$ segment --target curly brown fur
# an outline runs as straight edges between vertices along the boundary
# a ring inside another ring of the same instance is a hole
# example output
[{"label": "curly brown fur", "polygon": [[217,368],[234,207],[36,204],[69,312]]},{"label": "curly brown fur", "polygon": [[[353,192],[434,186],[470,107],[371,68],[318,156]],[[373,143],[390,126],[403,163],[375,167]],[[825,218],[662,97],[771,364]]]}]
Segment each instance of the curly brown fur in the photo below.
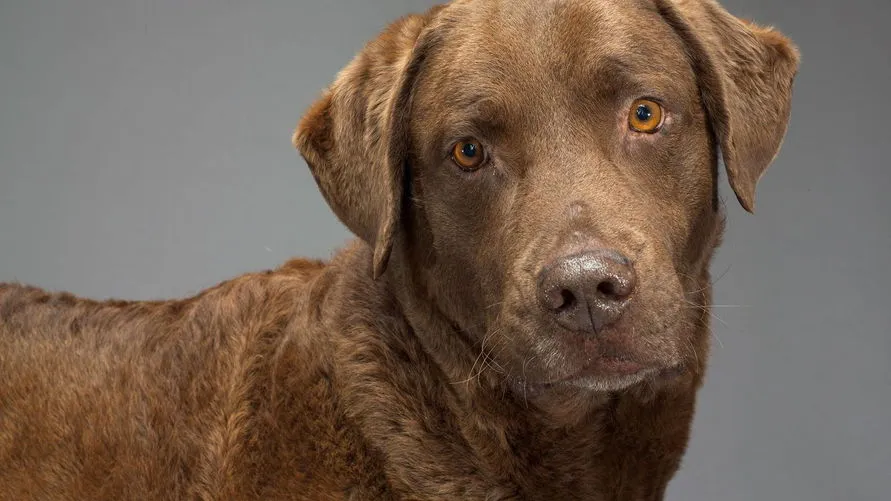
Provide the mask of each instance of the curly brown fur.
[{"label": "curly brown fur", "polygon": [[[93,301],[16,284],[0,284],[0,500],[126,499],[481,500],[659,500],[681,462],[708,351],[711,286],[708,267],[724,226],[717,198],[718,149],[723,155],[729,179],[743,207],[752,210],[756,182],[775,156],[785,130],[798,51],[778,32],[739,21],[711,0],[559,1],[459,0],[395,22],[361,52],[305,115],[293,138],[333,211],[360,238],[327,263],[297,259],[266,273],[243,275],[187,299],[149,302]],[[543,269],[581,250],[602,249],[625,256],[637,279],[631,300],[610,323],[578,330],[538,300]],[[661,99],[669,116],[661,133],[645,136],[627,129],[628,103],[641,96]],[[491,154],[487,167],[473,174],[458,170],[447,153],[455,140],[477,137]],[[611,373],[609,362],[627,368],[628,374]]]}]

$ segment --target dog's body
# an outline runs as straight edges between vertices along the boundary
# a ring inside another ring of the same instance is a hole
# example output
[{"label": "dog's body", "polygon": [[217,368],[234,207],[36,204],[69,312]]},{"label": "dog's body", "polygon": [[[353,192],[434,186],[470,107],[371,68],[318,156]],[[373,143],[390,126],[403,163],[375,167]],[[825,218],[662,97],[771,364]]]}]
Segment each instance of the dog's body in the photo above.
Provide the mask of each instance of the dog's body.
[{"label": "dog's body", "polygon": [[[447,380],[380,290],[385,288],[370,279],[368,250],[355,246],[327,265],[299,261],[272,272],[243,276],[185,300],[162,302],[94,302],[20,286],[0,288],[0,313],[5,323],[0,349],[4,374],[0,445],[0,499],[264,499],[511,499],[515,496],[531,499],[658,499],[685,446],[693,399],[691,377],[690,391],[656,397],[598,397],[602,407],[572,427],[553,427],[521,398],[498,395],[495,401],[476,381]],[[365,262],[365,273],[354,273]]]},{"label": "dog's body", "polygon": [[681,460],[707,355],[710,294],[708,265],[723,228],[716,192],[717,146],[721,147],[731,183],[742,205],[751,210],[756,182],[776,154],[785,130],[798,53],[779,33],[740,22],[709,0],[647,0],[613,3],[596,0],[534,1],[460,0],[396,22],[363,51],[305,116],[294,138],[332,209],[361,239],[327,263],[296,260],[272,272],[241,277],[186,300],[149,302],[95,302],[18,285],[0,285],[0,499],[534,499],[659,500]]}]

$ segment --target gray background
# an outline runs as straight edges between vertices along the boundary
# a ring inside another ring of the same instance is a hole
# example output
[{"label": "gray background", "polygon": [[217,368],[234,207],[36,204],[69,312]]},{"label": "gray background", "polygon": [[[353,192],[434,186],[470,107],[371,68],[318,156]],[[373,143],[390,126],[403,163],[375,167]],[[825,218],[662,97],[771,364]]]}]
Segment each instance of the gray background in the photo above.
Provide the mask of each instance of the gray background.
[{"label": "gray background", "polygon": [[[431,4],[421,0],[278,0],[229,2],[202,0],[0,0],[0,280],[17,280],[94,297],[148,298],[185,295],[242,272],[275,266],[293,255],[327,256],[350,237],[325,206],[304,164],[290,145],[290,134],[301,113],[353,54],[391,19]],[[709,378],[701,396],[690,452],[668,495],[671,500],[888,500],[887,476],[891,470],[891,319],[888,288],[891,248],[891,166],[885,151],[889,141],[891,73],[891,3],[886,1],[728,0],[724,4],[735,14],[778,26],[801,46],[803,54],[790,131],[781,154],[759,188],[758,215],[746,215],[722,185],[730,216],[726,241],[715,262],[716,304],[742,307],[716,307],[715,343]]]}]

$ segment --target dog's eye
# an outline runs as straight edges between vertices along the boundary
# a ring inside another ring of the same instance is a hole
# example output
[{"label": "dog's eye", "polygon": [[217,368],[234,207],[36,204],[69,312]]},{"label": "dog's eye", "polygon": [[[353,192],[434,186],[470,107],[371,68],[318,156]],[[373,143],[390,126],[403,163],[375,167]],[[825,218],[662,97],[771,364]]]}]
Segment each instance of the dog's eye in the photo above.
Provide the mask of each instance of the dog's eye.
[{"label": "dog's eye", "polygon": [[658,103],[648,99],[637,99],[632,105],[629,114],[629,125],[632,130],[639,132],[651,134],[660,130],[663,124],[663,107]]},{"label": "dog's eye", "polygon": [[454,145],[452,152],[452,160],[462,169],[468,171],[473,171],[479,169],[482,165],[485,159],[485,154],[482,146],[480,142],[474,139],[467,139],[469,140],[460,141]]}]

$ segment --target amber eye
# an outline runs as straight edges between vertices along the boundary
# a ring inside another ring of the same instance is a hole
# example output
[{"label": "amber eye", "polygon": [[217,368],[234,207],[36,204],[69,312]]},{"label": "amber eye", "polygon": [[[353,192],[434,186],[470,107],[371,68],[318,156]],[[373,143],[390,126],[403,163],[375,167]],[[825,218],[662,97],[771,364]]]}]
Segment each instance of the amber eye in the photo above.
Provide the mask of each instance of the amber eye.
[{"label": "amber eye", "polygon": [[485,159],[484,151],[480,142],[474,139],[468,139],[455,144],[452,151],[452,159],[462,169],[468,171],[473,171],[479,169],[482,165]]},{"label": "amber eye", "polygon": [[651,134],[657,132],[661,129],[663,122],[663,107],[658,103],[648,99],[639,99],[634,101],[629,112],[629,125],[632,130],[639,132]]}]

